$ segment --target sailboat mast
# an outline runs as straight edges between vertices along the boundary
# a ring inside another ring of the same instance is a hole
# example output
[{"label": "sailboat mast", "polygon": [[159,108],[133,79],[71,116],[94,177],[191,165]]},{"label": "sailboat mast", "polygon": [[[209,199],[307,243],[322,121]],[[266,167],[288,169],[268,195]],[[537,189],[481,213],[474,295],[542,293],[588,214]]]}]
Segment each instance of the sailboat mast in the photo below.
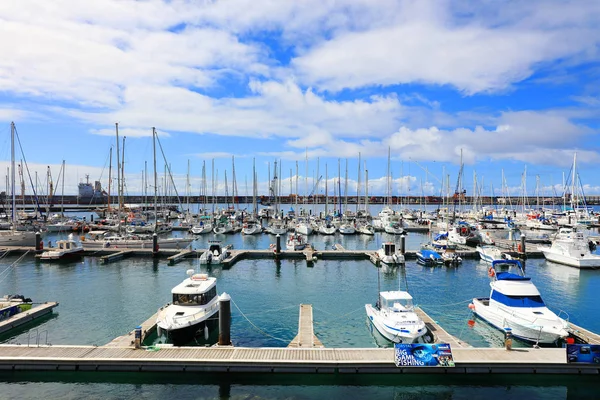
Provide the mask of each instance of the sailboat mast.
[{"label": "sailboat mast", "polygon": [[11,177],[12,199],[12,219],[13,229],[16,229],[16,202],[15,181],[15,149],[14,140],[15,130],[15,126],[14,122],[11,122]]},{"label": "sailboat mast", "polygon": [[113,149],[111,145],[109,152],[109,167],[108,186],[108,190],[107,205],[108,211],[110,211],[111,197],[111,190],[112,170],[112,151]]},{"label": "sailboat mast", "polygon": [[63,160],[62,165],[62,169],[63,173],[62,178],[62,182],[61,205],[61,216],[65,217],[64,216],[64,188],[65,172],[66,174],[65,167],[65,160]]},{"label": "sailboat mast", "polygon": [[157,175],[156,152],[156,132],[155,127],[152,128],[153,144],[153,164],[154,186],[154,212],[155,216],[154,231],[156,234],[158,223],[157,200]]}]

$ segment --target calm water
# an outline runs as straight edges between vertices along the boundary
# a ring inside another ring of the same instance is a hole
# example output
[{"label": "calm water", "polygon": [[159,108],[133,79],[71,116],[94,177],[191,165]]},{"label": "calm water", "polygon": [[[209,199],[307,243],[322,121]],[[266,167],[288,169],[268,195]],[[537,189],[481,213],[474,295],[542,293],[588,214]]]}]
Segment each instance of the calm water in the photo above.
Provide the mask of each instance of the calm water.
[{"label": "calm water", "polygon": [[[364,305],[376,301],[379,280],[382,291],[407,286],[418,304],[453,335],[475,346],[488,347],[502,346],[503,335],[479,320],[471,328],[467,323],[472,316],[467,306],[472,297],[489,295],[488,267],[476,260],[467,260],[458,268],[426,268],[409,261],[405,268],[377,269],[369,261],[319,261],[309,268],[304,261],[244,260],[227,269],[202,267],[198,269],[218,278],[218,290],[232,295],[232,340],[236,346],[274,347],[285,346],[296,335],[299,303],[313,304],[315,333],[327,347],[373,347],[390,345],[367,324]],[[471,398],[497,396],[508,398],[546,398],[585,397],[597,388],[598,379],[535,377],[452,378],[386,377],[325,377],[213,376],[129,374],[75,374],[1,373],[1,398],[79,398],[83,397],[122,398],[137,396],[144,398],[184,397],[197,398],[407,398]],[[105,265],[92,258],[69,264],[41,264],[28,257],[11,268],[17,257],[0,259],[0,293],[20,293],[39,301],[51,300],[61,302],[53,315],[10,335],[0,337],[0,341],[24,343],[39,335],[53,344],[102,345],[131,330],[170,300],[170,289],[184,279],[186,269],[198,267],[196,260],[186,260],[174,266],[167,266],[166,260],[128,259]],[[557,312],[563,310],[569,314],[571,321],[600,333],[600,315],[596,301],[600,283],[600,271],[582,271],[536,259],[527,261],[526,268],[550,308]],[[373,237],[354,236],[310,237],[317,249],[329,248],[333,243],[341,243],[348,249],[374,249],[390,237],[378,233]],[[222,237],[223,244],[233,244],[235,248],[267,248],[274,238],[268,235],[250,236],[235,235]],[[413,250],[428,239],[426,235],[410,234],[406,246]],[[212,235],[200,238],[193,246],[206,249],[207,241],[216,239]]]}]

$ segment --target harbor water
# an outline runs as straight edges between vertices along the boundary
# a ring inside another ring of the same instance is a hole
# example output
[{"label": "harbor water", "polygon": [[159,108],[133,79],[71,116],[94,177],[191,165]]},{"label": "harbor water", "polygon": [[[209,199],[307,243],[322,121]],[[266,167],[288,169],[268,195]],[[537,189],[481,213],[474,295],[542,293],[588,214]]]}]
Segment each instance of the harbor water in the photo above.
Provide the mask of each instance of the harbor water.
[{"label": "harbor water", "polygon": [[[172,288],[186,278],[186,270],[193,269],[217,277],[218,293],[226,292],[232,296],[232,341],[235,346],[262,347],[285,347],[297,333],[299,304],[313,304],[315,333],[326,347],[372,347],[391,346],[367,322],[364,304],[376,302],[378,290],[408,289],[418,305],[451,334],[475,347],[503,347],[503,334],[474,317],[467,306],[472,298],[489,296],[488,266],[478,260],[465,260],[461,266],[454,268],[420,266],[413,259],[400,268],[377,268],[367,260],[318,261],[308,266],[305,260],[242,260],[229,268],[200,266],[196,259],[187,259],[170,267],[165,259],[129,258],[103,265],[98,258],[86,257],[77,262],[54,264],[41,263],[28,255],[17,263],[18,255],[1,259],[0,288],[4,294],[22,294],[36,301],[58,301],[60,305],[53,314],[0,338],[3,343],[50,343],[54,345],[103,345],[133,329],[170,301]],[[289,376],[249,375],[231,376],[184,374],[31,373],[1,372],[1,398],[130,398],[162,398],[175,396],[185,398],[475,398],[498,395],[507,398],[586,398],[598,389],[598,378],[573,377],[497,376],[474,383],[465,377],[393,377]],[[528,259],[525,269],[540,291],[548,307],[576,324],[600,333],[600,314],[596,301],[600,285],[600,272],[595,270],[580,270],[547,262],[543,259]],[[377,249],[383,241],[399,239],[380,233],[372,237],[357,235],[312,236],[308,239],[316,249],[329,249],[336,242],[348,249]],[[272,235],[243,236],[239,234],[217,237],[211,234],[194,241],[194,248],[207,248],[209,240],[220,240],[223,245],[231,244],[237,249],[265,249],[276,240]],[[426,234],[409,233],[406,248],[414,250],[429,239]],[[55,241],[59,236],[49,236],[45,239]]]}]

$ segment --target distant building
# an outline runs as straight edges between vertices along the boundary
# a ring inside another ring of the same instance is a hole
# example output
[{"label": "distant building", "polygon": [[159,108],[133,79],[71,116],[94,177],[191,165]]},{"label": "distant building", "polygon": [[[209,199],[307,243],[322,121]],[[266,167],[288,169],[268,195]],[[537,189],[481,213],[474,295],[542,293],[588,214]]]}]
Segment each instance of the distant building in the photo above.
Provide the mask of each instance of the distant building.
[{"label": "distant building", "polygon": [[102,188],[100,181],[95,181],[93,186],[89,181],[89,175],[86,175],[86,182],[80,182],[78,185],[78,193],[77,200],[79,204],[93,204],[104,203],[107,198],[107,194]]}]

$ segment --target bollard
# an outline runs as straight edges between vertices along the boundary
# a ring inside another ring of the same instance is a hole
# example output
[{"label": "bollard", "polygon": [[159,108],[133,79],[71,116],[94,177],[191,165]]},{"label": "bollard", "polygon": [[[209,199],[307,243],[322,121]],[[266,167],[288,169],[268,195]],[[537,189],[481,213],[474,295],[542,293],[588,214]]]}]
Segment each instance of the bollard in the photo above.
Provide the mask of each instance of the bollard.
[{"label": "bollard", "polygon": [[154,233],[153,236],[153,245],[152,250],[153,256],[159,255],[158,254],[159,250],[158,241],[158,237],[156,233]]},{"label": "bollard", "polygon": [[511,229],[509,229],[508,236],[509,241],[512,241],[513,239],[513,230]]},{"label": "bollard", "polygon": [[406,236],[404,234],[400,236],[400,253],[404,255],[405,253]]},{"label": "bollard", "polygon": [[93,224],[94,220],[94,215],[92,214],[90,214],[90,222],[92,222]]},{"label": "bollard", "polygon": [[281,250],[281,237],[278,233],[276,236],[276,246],[275,250],[276,254],[280,254]]},{"label": "bollard", "polygon": [[523,258],[525,257],[526,253],[526,237],[525,235],[521,235],[520,239],[521,251]]},{"label": "bollard", "polygon": [[39,251],[43,250],[43,244],[41,240],[41,234],[40,232],[36,232],[35,235],[35,248],[38,252]]},{"label": "bollard", "polygon": [[512,329],[508,327],[506,328],[504,328],[505,334],[505,349],[508,350],[512,350]]},{"label": "bollard", "polygon": [[218,345],[223,346],[227,346],[231,345],[230,335],[231,317],[231,298],[228,294],[224,292],[219,298],[219,305],[220,309],[219,314],[219,332]]},{"label": "bollard", "polygon": [[141,347],[142,332],[142,328],[141,326],[137,326],[135,330],[135,339],[134,343],[135,345],[135,349],[140,349]]}]

